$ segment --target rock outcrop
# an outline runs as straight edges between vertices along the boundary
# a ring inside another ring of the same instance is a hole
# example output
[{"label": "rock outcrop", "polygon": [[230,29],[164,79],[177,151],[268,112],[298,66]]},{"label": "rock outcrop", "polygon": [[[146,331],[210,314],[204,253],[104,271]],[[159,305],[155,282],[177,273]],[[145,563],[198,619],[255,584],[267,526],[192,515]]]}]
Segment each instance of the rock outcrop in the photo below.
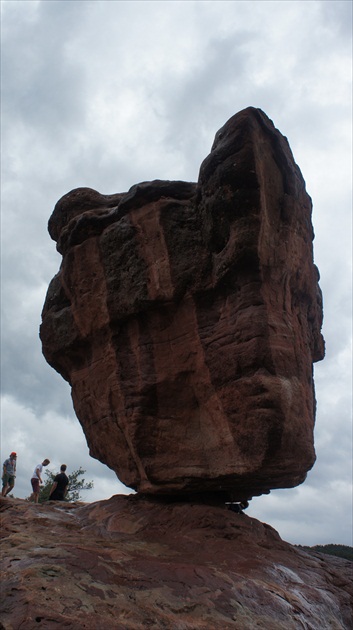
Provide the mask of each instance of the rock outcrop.
[{"label": "rock outcrop", "polygon": [[352,562],[318,553],[307,553],[284,542],[271,527],[245,515],[234,514],[224,508],[193,503],[166,503],[152,497],[148,500],[133,495],[113,497],[106,501],[81,506],[55,503],[36,505],[20,500],[0,499],[2,510],[1,600],[0,613],[2,630],[58,630],[97,630],[103,628],[107,630],[209,630],[314,630],[352,630]]},{"label": "rock outcrop", "polygon": [[139,492],[154,494],[221,493],[240,500],[281,487],[292,487],[302,482],[315,460],[313,441],[315,402],[312,363],[324,357],[321,296],[312,248],[311,200],[286,140],[261,110],[249,108],[232,117],[217,134],[210,154],[202,164],[198,183],[162,181],[142,182],[123,194],[104,195],[87,188],[72,190],[57,203],[49,222],[49,231],[63,257],[61,269],[50,284],[43,311],[40,334],[45,358],[71,384],[74,407],[83,428],[92,455],[113,469],[123,483]]}]

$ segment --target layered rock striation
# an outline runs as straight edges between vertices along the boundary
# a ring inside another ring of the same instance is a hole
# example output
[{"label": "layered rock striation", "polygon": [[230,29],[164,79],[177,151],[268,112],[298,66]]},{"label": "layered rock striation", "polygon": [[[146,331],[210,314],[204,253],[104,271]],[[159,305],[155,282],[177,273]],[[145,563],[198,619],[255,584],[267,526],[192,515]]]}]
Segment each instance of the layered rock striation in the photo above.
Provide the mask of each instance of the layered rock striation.
[{"label": "layered rock striation", "polygon": [[49,221],[49,231],[63,257],[61,269],[50,284],[43,310],[40,334],[45,359],[71,384],[74,408],[83,428],[92,455],[113,469],[123,483],[142,493],[180,494],[217,493],[240,500],[281,487],[292,487],[302,482],[315,460],[313,441],[315,402],[312,363],[323,358],[322,303],[317,267],[313,264],[311,204],[302,176],[286,140],[261,110],[249,108],[233,116],[216,135],[210,155],[202,162],[198,183],[159,180],[137,184],[126,193],[106,196],[87,188],[74,189],[58,202]]}]

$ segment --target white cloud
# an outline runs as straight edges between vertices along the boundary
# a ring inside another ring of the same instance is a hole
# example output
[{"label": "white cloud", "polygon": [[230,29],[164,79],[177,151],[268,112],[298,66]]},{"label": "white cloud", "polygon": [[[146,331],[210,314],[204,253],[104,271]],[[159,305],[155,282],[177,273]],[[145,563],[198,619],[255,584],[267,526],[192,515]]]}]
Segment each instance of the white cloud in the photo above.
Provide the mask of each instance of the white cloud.
[{"label": "white cloud", "polygon": [[261,497],[253,500],[246,512],[247,515],[268,523],[276,529],[284,540],[293,544],[311,545],[320,544],[327,544],[331,542],[352,545],[352,513],[346,510],[347,498],[352,492],[352,485],[347,482],[332,482],[327,484],[321,483],[319,488],[310,486],[310,472],[309,477],[305,484],[297,489],[272,491],[271,495]]}]

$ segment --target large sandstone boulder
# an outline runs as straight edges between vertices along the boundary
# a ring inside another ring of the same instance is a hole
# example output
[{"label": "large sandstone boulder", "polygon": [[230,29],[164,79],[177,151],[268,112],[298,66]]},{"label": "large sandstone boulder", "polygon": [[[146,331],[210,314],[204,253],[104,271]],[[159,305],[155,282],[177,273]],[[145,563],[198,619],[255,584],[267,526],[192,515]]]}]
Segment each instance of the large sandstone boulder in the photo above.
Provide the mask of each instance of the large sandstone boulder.
[{"label": "large sandstone boulder", "polygon": [[313,441],[315,405],[312,363],[324,357],[321,295],[312,247],[311,201],[287,141],[262,111],[251,107],[232,117],[216,135],[211,152],[201,166],[198,183],[162,181],[142,182],[123,194],[103,195],[86,187],[69,192],[57,203],[49,222],[49,231],[63,257],[62,266],[48,288],[40,333],[45,359],[71,384],[74,407],[83,428],[92,456],[111,467],[125,485],[144,493],[224,493],[236,500],[301,483],[315,460]]}]

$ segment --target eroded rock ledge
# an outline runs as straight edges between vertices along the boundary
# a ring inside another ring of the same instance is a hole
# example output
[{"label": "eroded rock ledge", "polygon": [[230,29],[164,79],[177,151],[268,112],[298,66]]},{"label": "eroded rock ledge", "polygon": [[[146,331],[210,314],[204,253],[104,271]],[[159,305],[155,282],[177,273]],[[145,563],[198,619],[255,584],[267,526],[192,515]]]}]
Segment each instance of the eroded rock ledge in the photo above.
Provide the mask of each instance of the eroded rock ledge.
[{"label": "eroded rock ledge", "polygon": [[315,460],[313,440],[315,401],[312,364],[325,356],[321,333],[322,303],[312,247],[311,201],[287,141],[262,111],[250,107],[231,118],[217,134],[210,154],[202,163],[198,183],[156,181],[139,183],[126,193],[106,196],[87,188],[71,191],[58,202],[49,221],[49,231],[63,257],[61,269],[50,284],[43,311],[40,334],[45,358],[71,384],[74,407],[86,436],[91,455],[112,468],[123,483],[142,493],[183,494],[218,492],[240,500],[281,487],[292,487],[302,482]]},{"label": "eroded rock ledge", "polygon": [[318,553],[307,553],[284,542],[273,528],[245,515],[239,515],[220,507],[193,504],[160,502],[154,496],[147,500],[134,496],[113,496],[107,501],[84,505],[56,504],[36,505],[20,500],[0,499],[2,514],[1,534],[2,540],[1,571],[2,575],[1,626],[2,630],[58,630],[94,630],[100,628],[111,630],[252,630],[256,628],[267,630],[321,630],[328,628],[352,630],[352,562]]}]

